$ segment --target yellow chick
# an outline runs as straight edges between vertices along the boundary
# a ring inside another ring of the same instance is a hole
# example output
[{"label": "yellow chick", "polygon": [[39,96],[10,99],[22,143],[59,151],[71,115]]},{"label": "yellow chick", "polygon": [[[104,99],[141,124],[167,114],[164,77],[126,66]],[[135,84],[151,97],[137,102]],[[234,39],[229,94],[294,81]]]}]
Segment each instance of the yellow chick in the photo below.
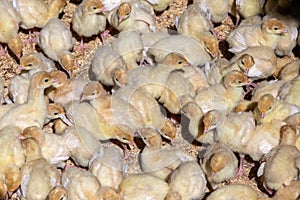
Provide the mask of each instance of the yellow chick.
[{"label": "yellow chick", "polygon": [[74,101],[66,106],[66,112],[68,117],[74,124],[76,128],[80,127],[84,127],[88,131],[98,140],[103,140],[116,139],[122,142],[127,143],[133,143],[133,133],[127,134],[130,132],[128,127],[124,125],[109,124],[101,115],[97,114],[96,110],[87,102],[82,102]]},{"label": "yellow chick", "polygon": [[51,71],[51,75],[57,80],[52,86],[52,88],[49,88],[49,92],[47,92],[47,97],[48,95],[49,99],[56,103],[58,103],[64,106],[68,104],[68,103],[76,100],[80,100],[82,91],[83,91],[84,86],[88,83],[88,81],[80,78],[73,78],[69,79],[66,73],[62,71],[56,70],[55,71]]},{"label": "yellow chick", "polygon": [[195,97],[195,101],[205,114],[210,110],[215,109],[227,114],[231,112],[238,104],[243,97],[243,90],[242,86],[246,85],[248,82],[246,75],[240,71],[234,70],[227,74],[223,79],[222,83],[217,84],[207,88],[200,88],[197,92]]},{"label": "yellow chick", "polygon": [[66,1],[64,0],[56,0],[50,1],[47,5],[47,3],[41,0],[36,0],[32,1],[28,0],[16,0],[13,4],[22,19],[20,26],[25,29],[30,29],[35,27],[40,28],[44,28],[47,23],[50,19],[58,17],[59,13],[63,11],[64,6],[66,5]]},{"label": "yellow chick", "polygon": [[126,65],[126,69],[131,70],[138,67],[138,62],[142,62],[141,61],[143,57],[143,43],[139,32],[137,31],[132,30],[130,31],[124,31],[120,33],[119,34],[117,39],[112,42],[112,49],[120,55],[121,55],[123,60]]},{"label": "yellow chick", "polygon": [[21,18],[19,14],[13,7],[13,5],[8,0],[4,0],[0,2],[0,19],[1,21],[5,21],[5,23],[1,24],[0,41],[2,43],[7,43],[10,49],[16,56],[20,58],[23,47],[23,43],[19,35],[18,36],[19,25],[21,22]]},{"label": "yellow chick", "polygon": [[128,176],[123,179],[119,187],[119,188],[121,199],[125,200],[129,200],[136,199],[134,200],[154,199],[164,199],[167,195],[169,188],[168,184],[164,181],[160,179],[145,173],[140,173],[142,174],[133,174]]},{"label": "yellow chick", "polygon": [[215,143],[208,147],[201,163],[202,168],[207,177],[207,179],[214,190],[218,187],[217,184],[222,182],[227,181],[235,177],[236,173],[238,169],[238,161],[236,157],[232,151],[226,146],[219,143]]},{"label": "yellow chick", "polygon": [[[148,50],[147,54],[153,56],[155,61],[158,63],[160,62],[171,52],[177,53],[183,55],[186,60],[192,65],[196,67],[199,66],[203,66],[206,62],[211,61],[211,57],[210,52],[214,52],[217,50],[213,49],[208,49],[208,46],[204,46],[196,40],[190,37],[189,37],[182,35],[172,35],[163,38],[150,47],[149,52]],[[194,51],[190,51],[190,49],[194,49]],[[213,45],[211,46],[215,46],[217,45]],[[184,45],[181,44],[186,44]]]},{"label": "yellow chick", "polygon": [[113,86],[116,84],[114,80],[114,74],[116,71],[116,69],[121,69],[126,70],[126,67],[123,59],[117,52],[113,50],[111,46],[99,46],[95,53],[94,58],[93,56],[92,64],[90,65],[88,73],[90,80],[94,81],[98,81],[105,85],[109,86]]},{"label": "yellow chick", "polygon": [[42,128],[45,122],[47,115],[47,106],[44,94],[44,90],[52,85],[56,81],[49,72],[38,72],[32,76],[30,84],[28,99],[26,103],[17,106],[10,110],[5,115],[0,118],[0,129],[8,125],[14,125],[22,129],[22,130],[29,126],[37,126]]},{"label": "yellow chick", "polygon": [[74,144],[78,143],[77,138],[73,137],[73,138],[67,134],[63,135],[50,134],[45,132],[39,128],[35,126],[29,126],[22,131],[21,137],[28,138],[33,138],[37,141],[39,146],[40,146],[41,153],[43,156],[49,163],[63,168],[65,165],[64,161],[66,161],[70,156],[70,151],[73,149],[68,146],[69,143],[73,142]]},{"label": "yellow chick", "polygon": [[[105,11],[104,5],[103,5],[101,1],[93,0],[83,0],[76,9],[74,14],[72,18],[72,28],[79,36],[90,37],[99,33],[100,32],[104,31],[106,27],[106,17],[103,12]],[[81,47],[83,47],[83,39],[81,39]]]},{"label": "yellow chick", "polygon": [[138,131],[146,146],[143,150],[140,155],[140,164],[143,171],[161,179],[166,180],[171,173],[183,162],[194,160],[191,156],[182,151],[178,150],[167,149],[162,147],[162,139],[160,135],[154,129],[148,128],[144,128]]},{"label": "yellow chick", "polygon": [[254,88],[252,92],[252,96],[251,101],[253,102],[257,102],[261,96],[265,95],[266,94],[270,94],[275,97],[277,97],[279,94],[279,92],[282,87],[285,83],[285,81],[279,80],[274,80],[270,81],[264,81],[260,82],[258,86]]},{"label": "yellow chick", "polygon": [[[40,71],[44,71],[48,72],[57,69],[53,61],[47,58],[41,53],[30,53],[30,54],[22,56],[20,60],[20,65],[21,73],[18,75],[12,78],[9,87],[9,95],[13,102],[17,104],[21,104],[26,102],[28,97],[28,91],[32,75]],[[22,85],[22,87],[19,86]]]},{"label": "yellow chick", "polygon": [[12,192],[16,190],[20,186],[21,180],[21,176],[20,167],[24,164],[25,160],[25,153],[21,144],[20,140],[17,138],[21,132],[19,128],[12,126],[8,126],[0,130],[0,141],[2,149],[0,153],[1,168],[0,169],[0,198],[5,199],[8,192]]},{"label": "yellow chick", "polygon": [[74,63],[74,57],[72,53],[69,51],[73,48],[74,42],[71,32],[64,23],[60,19],[54,18],[52,19],[51,19],[41,31],[38,38],[37,37],[37,42],[40,47],[47,56],[55,61],[58,61],[64,69],[70,73],[73,67]]},{"label": "yellow chick", "polygon": [[296,59],[288,63],[280,70],[279,74],[278,79],[285,81],[289,81],[294,79],[300,74],[299,67],[300,63],[300,59]]},{"label": "yellow chick", "polygon": [[28,138],[21,141],[22,144],[26,152],[26,163],[22,166],[21,171],[22,176],[21,183],[21,190],[22,198],[28,199],[46,199],[50,191],[55,185],[59,183],[60,180],[58,171],[55,166],[47,162],[42,155],[40,148],[37,141],[32,138]]},{"label": "yellow chick", "polygon": [[202,143],[209,144],[215,143],[214,142],[213,133],[208,132],[204,134],[204,125],[202,121],[203,121],[203,113],[200,107],[194,102],[189,102],[185,104],[181,110],[181,113],[188,119],[186,120],[182,117],[181,121],[182,129],[182,134],[184,135],[185,139],[191,143],[192,143],[194,139]]},{"label": "yellow chick", "polygon": [[61,180],[63,187],[67,189],[68,194],[68,198],[74,200],[84,200],[82,199],[94,200],[98,199],[99,193],[101,186],[100,182],[97,179],[92,173],[84,169],[81,169],[76,167],[72,167],[68,169],[62,174],[62,180]]},{"label": "yellow chick", "polygon": [[180,54],[176,53],[169,53],[157,66],[153,67],[149,66],[145,67],[140,67],[133,70],[129,71],[128,76],[128,81],[127,85],[137,88],[146,92],[155,98],[160,97],[165,86],[168,78],[171,72],[174,71],[179,70],[191,64]]},{"label": "yellow chick", "polygon": [[72,126],[73,124],[66,116],[65,110],[64,109],[61,104],[55,103],[49,103],[47,107],[47,118],[45,122],[45,124],[53,120],[60,120],[64,123],[69,126]]},{"label": "yellow chick", "polygon": [[172,1],[173,0],[148,0],[149,4],[150,3],[154,10],[160,12],[166,10]]},{"label": "yellow chick", "polygon": [[204,174],[199,164],[195,161],[189,161],[181,164],[172,174],[169,179],[169,193],[173,193],[174,192],[178,193],[181,197],[183,199],[201,199],[205,195],[206,185],[207,182]]},{"label": "yellow chick", "polygon": [[193,97],[195,96],[195,92],[193,87],[188,80],[184,77],[182,72],[176,71],[172,71],[174,72],[171,72],[166,82],[166,84],[164,88],[158,101],[170,112],[174,114],[178,114],[184,103],[185,96],[189,96]]},{"label": "yellow chick", "polygon": [[54,186],[56,187],[52,188],[47,197],[46,200],[66,200],[68,198],[68,194],[66,189],[62,186],[60,185],[58,186]]},{"label": "yellow chick", "polygon": [[77,164],[83,167],[87,167],[89,163],[90,158],[95,154],[98,152],[101,147],[101,145],[97,138],[96,138],[88,131],[85,128],[77,126],[69,126],[71,127],[67,127],[63,135],[65,139],[65,143],[70,151],[70,155],[71,157],[75,162]]},{"label": "yellow chick", "polygon": [[297,200],[299,197],[300,193],[299,189],[300,185],[300,181],[298,180],[294,180],[292,181],[291,181],[290,185],[283,187],[282,187],[278,189],[273,197],[274,200],[286,199],[287,200]]},{"label": "yellow chick", "polygon": [[249,200],[265,200],[270,198],[268,198],[259,196],[259,195],[256,190],[252,187],[248,185],[244,184],[229,184],[231,185],[226,185],[219,188],[211,193],[207,198],[207,200],[211,200],[230,199]]},{"label": "yellow chick", "polygon": [[298,176],[299,164],[298,160],[300,159],[300,153],[298,149],[294,146],[296,139],[296,130],[294,126],[286,125],[281,127],[281,138],[279,146],[275,147],[266,157],[266,162],[264,166],[264,171],[263,175],[266,185],[269,189],[276,190],[285,185],[285,186],[289,185],[294,178]]},{"label": "yellow chick", "polygon": [[97,177],[102,186],[106,186],[111,187],[117,190],[123,178],[124,168],[125,167],[122,159],[123,155],[123,153],[119,148],[112,146],[111,147],[107,147],[102,149],[91,157],[89,163],[89,171]]},{"label": "yellow chick", "polygon": [[178,20],[177,31],[181,34],[193,37],[196,39],[196,37],[195,37],[199,32],[203,32],[211,30],[210,29],[210,23],[206,16],[205,17],[205,13],[200,10],[198,5],[196,4],[191,4],[185,9],[183,13]]},{"label": "yellow chick", "polygon": [[261,14],[262,14],[263,10],[264,2],[264,0],[254,0],[250,2],[249,2],[242,0],[235,0],[235,7],[238,14],[238,18],[237,20],[238,22],[240,15],[242,18],[246,18]]},{"label": "yellow chick", "polygon": [[266,94],[262,96],[261,96],[259,100],[258,101],[257,106],[254,111],[255,118],[257,122],[261,123],[265,123],[270,122],[273,120],[283,120],[287,118],[289,116],[298,112],[300,112],[300,108],[298,106],[294,105],[282,100],[276,99],[270,94]]},{"label": "yellow chick", "polygon": [[150,4],[147,5],[141,1],[131,1],[129,2],[123,2],[117,7],[112,10],[107,16],[108,21],[112,27],[113,26],[116,29],[121,32],[129,30],[137,30],[143,32],[155,31],[156,29],[154,17],[154,13]]},{"label": "yellow chick", "polygon": [[299,94],[300,78],[300,76],[297,76],[295,79],[289,82],[282,87],[279,92],[279,97],[283,100],[291,104],[293,104],[299,107],[300,107],[300,102],[298,97],[297,99],[297,94]]},{"label": "yellow chick", "polygon": [[223,1],[221,0],[194,0],[193,2],[196,4],[198,4],[200,9],[204,12],[205,12],[208,19],[213,22],[218,23],[222,22],[222,21],[228,17],[229,10],[230,8],[229,1],[227,0]]},{"label": "yellow chick", "polygon": [[242,51],[238,53],[237,53],[235,57],[237,58],[243,55],[247,54],[253,57],[253,65],[246,73],[249,78],[254,79],[266,78],[274,74],[275,70],[276,70],[277,58],[275,54],[273,49],[271,47],[261,46],[256,46],[252,47],[249,47]]},{"label": "yellow chick", "polygon": [[[112,98],[113,99],[112,103],[113,103],[112,107],[118,106],[119,98],[127,102],[137,110],[139,111],[145,127],[151,127],[159,131],[160,134],[165,138],[170,140],[174,138],[176,134],[176,128],[174,123],[163,115],[162,108],[154,98],[149,94],[140,89],[136,89],[135,87],[128,86],[121,88],[115,92]],[[116,97],[116,101],[114,100]]]},{"label": "yellow chick", "polygon": [[236,53],[240,52],[248,47],[259,46],[266,46],[275,49],[278,44],[280,36],[288,31],[283,22],[275,18],[265,20],[260,23],[262,24],[248,25],[240,26],[234,30],[230,32],[226,40],[229,44],[230,47],[229,52]]}]

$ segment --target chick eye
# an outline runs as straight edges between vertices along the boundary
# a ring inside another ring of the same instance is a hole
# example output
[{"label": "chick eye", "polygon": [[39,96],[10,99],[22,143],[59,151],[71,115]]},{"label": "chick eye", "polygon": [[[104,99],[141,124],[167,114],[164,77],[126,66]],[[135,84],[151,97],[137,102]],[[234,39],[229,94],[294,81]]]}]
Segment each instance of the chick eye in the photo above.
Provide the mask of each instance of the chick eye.
[{"label": "chick eye", "polygon": [[46,84],[49,80],[50,79],[44,79],[44,81]]},{"label": "chick eye", "polygon": [[238,82],[239,84],[243,82],[241,81],[240,79]]},{"label": "chick eye", "polygon": [[278,30],[278,27],[274,27],[273,30]]},{"label": "chick eye", "polygon": [[57,115],[59,114],[56,112],[52,114]]},{"label": "chick eye", "polygon": [[244,65],[245,65],[244,61],[242,59],[241,64]]},{"label": "chick eye", "polygon": [[91,95],[95,95],[94,91]]},{"label": "chick eye", "polygon": [[62,197],[58,200],[66,200],[66,198],[64,197]]},{"label": "chick eye", "polygon": [[94,10],[96,10],[98,8],[94,6],[94,7],[91,8]]},{"label": "chick eye", "polygon": [[32,65],[33,64],[28,64],[27,66],[31,67]]},{"label": "chick eye", "polygon": [[272,106],[271,106],[267,109],[270,110],[272,109]]},{"label": "chick eye", "polygon": [[178,61],[178,64],[182,64],[183,62],[182,61]]}]

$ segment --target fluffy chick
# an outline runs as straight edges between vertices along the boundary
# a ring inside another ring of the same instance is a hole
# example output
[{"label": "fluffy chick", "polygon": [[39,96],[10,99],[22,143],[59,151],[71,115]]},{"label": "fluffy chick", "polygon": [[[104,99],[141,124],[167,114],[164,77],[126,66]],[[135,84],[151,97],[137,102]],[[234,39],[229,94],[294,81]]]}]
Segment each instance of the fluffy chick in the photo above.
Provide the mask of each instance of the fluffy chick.
[{"label": "fluffy chick", "polygon": [[64,23],[60,19],[54,18],[52,19],[51,19],[41,31],[37,40],[37,42],[40,47],[47,56],[55,61],[58,61],[64,69],[70,73],[73,68],[74,62],[74,57],[71,53],[70,51],[73,47],[74,43],[71,32]]},{"label": "fluffy chick", "polygon": [[0,33],[0,42],[3,43],[7,43],[12,52],[17,56],[20,57],[23,48],[23,44],[21,39],[19,35],[18,36],[19,25],[21,22],[21,18],[20,16],[9,1],[5,0],[4,0],[0,2],[0,20],[4,22],[3,24],[2,22],[0,27],[2,31]]},{"label": "fluffy chick", "polygon": [[222,182],[227,181],[234,177],[235,177],[238,167],[238,161],[236,157],[230,149],[224,145],[223,145],[219,143],[215,143],[208,147],[208,148],[201,163],[202,167],[203,170],[206,175],[209,182],[213,189],[217,188],[217,184]]},{"label": "fluffy chick", "polygon": [[260,46],[267,46],[273,48],[271,49],[275,49],[278,44],[280,36],[288,31],[283,22],[275,18],[271,18],[271,19],[264,20],[261,24],[249,25],[240,26],[234,30],[230,32],[226,40],[231,48],[228,50],[233,53],[237,53],[247,48],[247,47]]},{"label": "fluffy chick", "polygon": [[34,138],[28,138],[21,141],[24,148],[26,152],[26,163],[22,166],[21,171],[22,176],[21,183],[21,193],[23,198],[28,199],[39,199],[41,200],[46,198],[50,191],[55,185],[59,183],[59,176],[58,171],[55,166],[47,162],[43,157],[38,143]]},{"label": "fluffy chick", "polygon": [[28,99],[26,103],[18,105],[12,109],[0,118],[0,129],[8,125],[14,125],[22,129],[22,130],[29,126],[33,126],[34,125],[42,128],[46,119],[47,115],[47,106],[46,101],[44,95],[44,90],[49,87],[55,82],[55,78],[51,76],[50,72],[38,72],[32,76],[30,84],[29,93]]}]

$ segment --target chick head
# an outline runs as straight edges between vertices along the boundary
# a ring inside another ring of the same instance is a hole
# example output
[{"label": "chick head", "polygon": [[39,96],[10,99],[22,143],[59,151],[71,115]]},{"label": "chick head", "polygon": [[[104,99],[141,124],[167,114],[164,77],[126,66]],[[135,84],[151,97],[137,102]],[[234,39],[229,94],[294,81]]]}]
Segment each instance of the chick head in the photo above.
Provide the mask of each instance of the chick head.
[{"label": "chick head", "polygon": [[38,67],[42,64],[40,59],[33,53],[26,55],[22,57],[21,56],[20,63],[21,70],[30,70],[34,69]]},{"label": "chick head", "polygon": [[243,54],[238,60],[238,65],[241,70],[247,74],[247,73],[255,64],[254,58],[251,55],[247,54]]},{"label": "chick head", "polygon": [[52,188],[47,197],[46,200],[67,200],[68,196],[67,191],[63,186],[54,186],[56,187]]},{"label": "chick head", "polygon": [[295,145],[296,139],[297,141],[296,127],[292,125],[283,125],[280,130],[280,144],[293,145]]},{"label": "chick head", "polygon": [[204,115],[203,119],[204,129],[204,133],[206,133],[210,130],[216,127],[217,124],[220,118],[221,113],[217,110],[212,110],[208,112]]},{"label": "chick head", "polygon": [[21,139],[21,143],[23,147],[25,150],[26,160],[28,161],[36,159],[40,157],[41,155],[40,147],[37,141],[35,140],[37,139],[31,138],[26,138],[22,140]]},{"label": "chick head", "polygon": [[58,103],[50,103],[49,105],[48,103],[47,110],[47,114],[48,118],[52,119],[56,119],[60,118],[60,116],[65,114],[65,111],[62,105]]},{"label": "chick head", "polygon": [[126,2],[122,3],[121,3],[117,11],[118,23],[120,23],[129,17],[132,9],[130,4]]},{"label": "chick head", "polygon": [[26,128],[25,128],[21,134],[20,136],[24,138],[24,139],[27,138],[32,138],[39,142],[40,140],[41,142],[41,137],[40,130],[41,132],[40,128],[39,128],[36,126],[30,126]]},{"label": "chick head", "polygon": [[182,55],[178,53],[172,52],[168,54],[167,54],[163,60],[162,60],[161,64],[167,65],[176,68],[174,69],[179,69],[186,66],[190,66],[191,65],[186,59],[183,55]]},{"label": "chick head", "polygon": [[6,199],[7,192],[8,188],[7,190],[7,186],[4,181],[5,180],[0,179],[0,198],[2,199]]},{"label": "chick head", "polygon": [[210,165],[212,172],[212,173],[216,173],[223,169],[226,165],[228,160],[226,159],[228,159],[225,152],[219,151],[221,152],[217,152],[211,157],[210,161]]},{"label": "chick head", "polygon": [[143,128],[137,131],[138,133],[141,137],[144,143],[148,146],[156,146],[161,144],[161,139],[162,141],[161,137],[154,129],[150,128],[146,127],[148,128]]},{"label": "chick head", "polygon": [[19,58],[22,52],[23,47],[23,43],[20,37],[19,36],[18,34],[17,36],[13,38],[8,41],[8,46],[13,53]]},{"label": "chick head", "polygon": [[51,76],[57,80],[54,84],[51,85],[56,88],[62,87],[65,83],[66,83],[68,79],[67,74],[62,71],[58,70],[54,70],[50,72]]},{"label": "chick head", "polygon": [[174,124],[174,122],[173,124],[170,120],[166,120],[161,130],[159,131],[161,135],[162,136],[167,139],[171,140],[175,138],[176,134],[176,128]]},{"label": "chick head", "polygon": [[266,94],[262,96],[261,96],[259,100],[258,99],[257,107],[259,111],[261,114],[261,118],[264,118],[267,113],[272,110],[272,108],[275,102],[275,98],[270,94]]},{"label": "chick head", "polygon": [[203,40],[205,50],[210,54],[212,58],[214,58],[218,57],[219,53],[219,44],[217,39],[212,35],[208,36],[210,37],[204,37]]},{"label": "chick head", "polygon": [[114,135],[115,133],[115,139],[116,139],[123,143],[129,144],[133,144],[134,142],[134,136],[133,138],[134,133],[132,133],[132,132],[127,126],[123,125],[119,125],[116,129]]},{"label": "chick head", "polygon": [[95,81],[90,81],[92,82],[87,83],[83,89],[81,98],[81,102],[83,100],[91,100],[96,98],[105,93],[105,91],[103,87],[99,82]]},{"label": "chick head", "polygon": [[59,57],[60,62],[63,68],[69,73],[70,73],[70,72],[74,67],[74,59],[75,59],[73,54],[69,52],[63,52]]},{"label": "chick head", "polygon": [[240,71],[236,70],[234,70],[230,72],[224,77],[224,84],[225,88],[232,87],[241,87],[247,84],[248,83],[248,79],[246,75]]},{"label": "chick head", "polygon": [[103,5],[101,1],[97,0],[87,0],[83,5],[84,12],[91,14],[97,14],[102,12],[105,11],[104,5]]},{"label": "chick head", "polygon": [[266,30],[269,33],[273,34],[280,35],[284,33],[287,33],[288,31],[285,26],[285,24],[281,21],[275,18],[271,18],[273,19],[269,19],[263,22],[262,27],[262,29]]},{"label": "chick head", "polygon": [[37,73],[32,76],[32,80],[35,84],[36,87],[41,88],[45,88],[43,89],[47,88],[56,83],[56,78],[54,78],[51,74],[51,73],[46,72],[42,71]]},{"label": "chick head", "polygon": [[121,87],[126,85],[128,81],[128,75],[126,70],[121,68],[117,68],[115,69],[110,73],[112,73],[112,77],[114,81],[114,82],[117,86]]}]

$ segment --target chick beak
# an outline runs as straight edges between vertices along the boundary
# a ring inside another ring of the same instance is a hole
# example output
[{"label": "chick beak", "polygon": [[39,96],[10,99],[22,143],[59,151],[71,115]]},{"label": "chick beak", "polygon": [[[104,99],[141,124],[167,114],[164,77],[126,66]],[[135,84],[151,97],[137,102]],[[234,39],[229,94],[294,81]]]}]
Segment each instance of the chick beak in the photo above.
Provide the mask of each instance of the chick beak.
[{"label": "chick beak", "polygon": [[124,17],[123,16],[119,16],[118,19],[118,23],[121,23],[123,21]]},{"label": "chick beak", "polygon": [[264,118],[265,117],[265,113],[261,113],[261,118]]},{"label": "chick beak", "polygon": [[211,177],[214,177],[216,173],[215,171],[212,171]]},{"label": "chick beak", "polygon": [[285,29],[283,29],[282,33],[288,33],[288,31],[285,27]]}]

